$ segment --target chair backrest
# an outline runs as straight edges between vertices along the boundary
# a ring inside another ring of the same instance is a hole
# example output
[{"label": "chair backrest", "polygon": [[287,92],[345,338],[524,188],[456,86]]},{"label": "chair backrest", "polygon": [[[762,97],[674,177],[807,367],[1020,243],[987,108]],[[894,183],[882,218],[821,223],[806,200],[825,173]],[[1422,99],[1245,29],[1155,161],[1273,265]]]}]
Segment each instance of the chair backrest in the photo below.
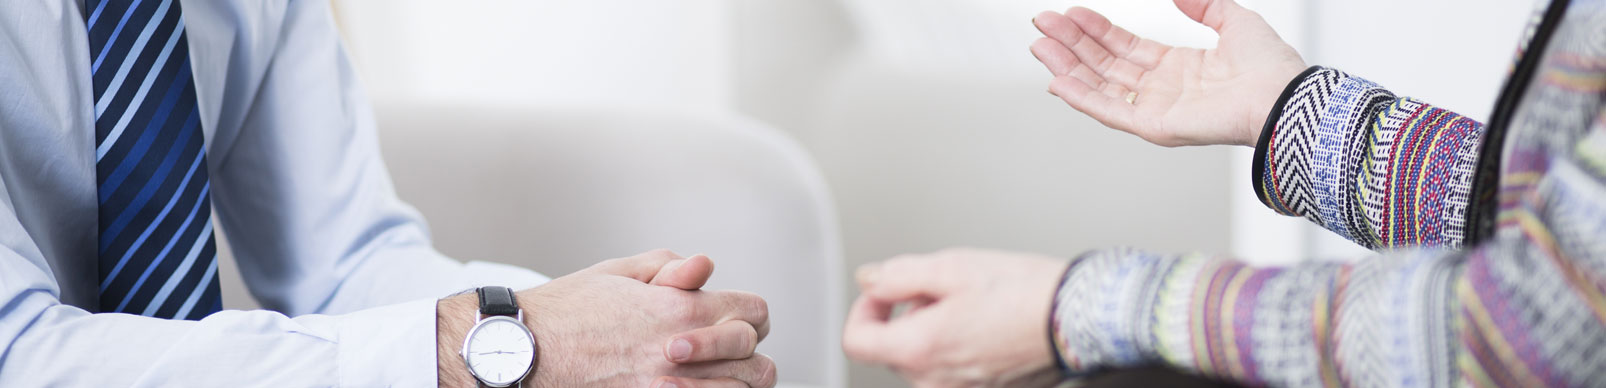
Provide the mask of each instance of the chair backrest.
[{"label": "chair backrest", "polygon": [[717,262],[710,289],[745,289],[760,294],[769,302],[773,331],[759,349],[776,360],[784,386],[842,387],[844,364],[839,347],[844,271],[834,208],[818,168],[796,143],[775,129],[743,118],[586,108],[544,110],[410,106],[389,106],[378,109],[383,152],[401,196],[426,214],[437,249],[459,259],[497,261],[529,267],[555,277],[577,270],[602,259],[625,256],[655,248],[670,248],[682,254],[706,253]]}]

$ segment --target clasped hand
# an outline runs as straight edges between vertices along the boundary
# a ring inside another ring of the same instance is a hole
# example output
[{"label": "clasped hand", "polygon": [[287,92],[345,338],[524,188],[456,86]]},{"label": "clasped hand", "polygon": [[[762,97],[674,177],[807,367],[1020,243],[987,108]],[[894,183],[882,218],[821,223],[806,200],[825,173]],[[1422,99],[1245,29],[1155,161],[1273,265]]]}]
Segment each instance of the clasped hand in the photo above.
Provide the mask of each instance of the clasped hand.
[{"label": "clasped hand", "polygon": [[[770,329],[766,301],[749,292],[700,290],[713,273],[713,261],[701,255],[684,258],[662,249],[631,257],[605,261],[538,287],[517,292],[517,300],[525,312],[526,323],[535,336],[540,354],[534,372],[526,382],[525,387],[605,387],[722,388],[773,387],[776,382],[776,368],[771,358],[754,351]],[[453,350],[472,323],[468,319],[476,309],[472,294],[443,299],[439,304],[441,386],[475,386]],[[455,339],[443,335],[457,332]]]}]

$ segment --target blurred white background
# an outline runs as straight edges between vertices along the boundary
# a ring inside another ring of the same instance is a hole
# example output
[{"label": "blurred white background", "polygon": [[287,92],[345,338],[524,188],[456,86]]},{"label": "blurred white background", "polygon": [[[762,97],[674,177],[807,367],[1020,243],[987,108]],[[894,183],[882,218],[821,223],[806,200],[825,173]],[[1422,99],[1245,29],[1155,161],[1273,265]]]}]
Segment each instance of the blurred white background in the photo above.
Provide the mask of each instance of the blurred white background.
[{"label": "blurred white background", "polygon": [[[1292,219],[1277,217],[1256,202],[1248,184],[1248,151],[1219,148],[1162,149],[1097,125],[1044,92],[1049,78],[1026,49],[1038,35],[1028,22],[1038,11],[1079,5],[1097,9],[1133,32],[1175,45],[1211,46],[1215,37],[1162,0],[518,0],[334,0],[347,43],[371,96],[379,106],[485,106],[537,111],[572,106],[602,106],[751,117],[789,133],[819,162],[838,209],[847,272],[858,264],[902,253],[968,245],[1069,256],[1096,247],[1131,245],[1166,251],[1232,252],[1263,264],[1287,263],[1307,257],[1352,258],[1365,252]],[[1337,67],[1479,119],[1485,119],[1532,5],[1511,0],[1244,0],[1262,13],[1313,63]],[[855,387],[902,386],[892,375],[874,367],[850,366],[847,380]],[[452,236],[478,232],[436,227],[442,250],[450,254],[471,248],[451,245]],[[393,174],[404,184],[411,171],[393,165]]]}]

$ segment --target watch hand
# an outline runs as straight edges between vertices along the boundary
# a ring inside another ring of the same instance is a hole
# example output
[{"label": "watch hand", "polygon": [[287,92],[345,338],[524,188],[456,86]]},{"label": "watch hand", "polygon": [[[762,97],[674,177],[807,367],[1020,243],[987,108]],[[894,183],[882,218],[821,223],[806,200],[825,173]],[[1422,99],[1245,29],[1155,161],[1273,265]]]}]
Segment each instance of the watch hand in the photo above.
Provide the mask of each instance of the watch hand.
[{"label": "watch hand", "polygon": [[529,352],[529,350],[511,351],[502,351],[498,351],[486,352],[479,352],[474,354],[482,355],[501,354],[516,354],[520,353]]}]

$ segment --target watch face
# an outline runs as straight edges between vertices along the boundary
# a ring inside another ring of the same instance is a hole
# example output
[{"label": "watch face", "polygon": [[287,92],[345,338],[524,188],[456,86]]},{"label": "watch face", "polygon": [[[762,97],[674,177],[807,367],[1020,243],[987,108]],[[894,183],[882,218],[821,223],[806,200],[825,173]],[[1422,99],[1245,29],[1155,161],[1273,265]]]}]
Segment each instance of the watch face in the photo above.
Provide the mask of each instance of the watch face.
[{"label": "watch face", "polygon": [[470,331],[464,347],[464,358],[472,374],[488,385],[501,387],[510,386],[522,379],[531,368],[535,358],[535,349],[533,338],[525,327],[516,320],[505,316],[494,316],[483,320]]}]

